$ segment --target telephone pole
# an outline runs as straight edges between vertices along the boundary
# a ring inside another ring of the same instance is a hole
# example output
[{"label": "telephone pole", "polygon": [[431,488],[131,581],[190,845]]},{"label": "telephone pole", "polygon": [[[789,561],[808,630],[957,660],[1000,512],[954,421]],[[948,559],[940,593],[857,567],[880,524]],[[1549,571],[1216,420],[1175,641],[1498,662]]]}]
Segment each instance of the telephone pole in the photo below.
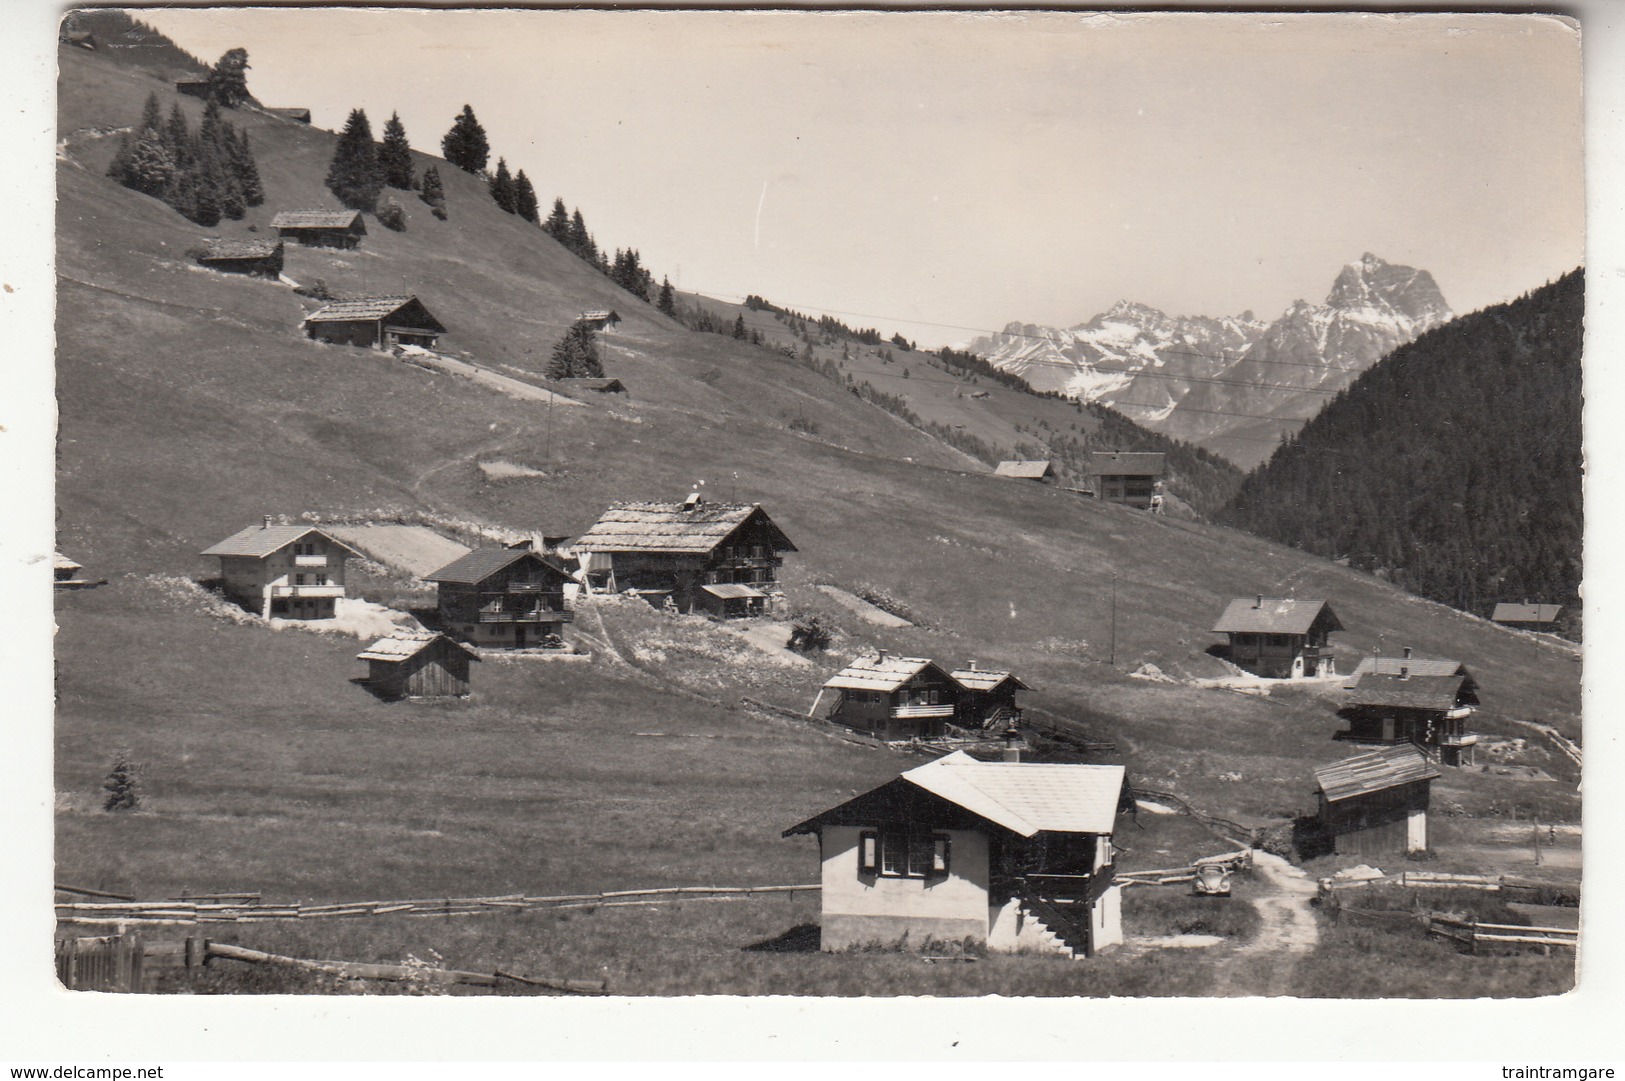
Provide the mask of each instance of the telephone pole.
[{"label": "telephone pole", "polygon": [[1110,665],[1115,668],[1116,662],[1115,644],[1116,632],[1117,588],[1117,576],[1114,572],[1112,576],[1111,599],[1110,640]]}]

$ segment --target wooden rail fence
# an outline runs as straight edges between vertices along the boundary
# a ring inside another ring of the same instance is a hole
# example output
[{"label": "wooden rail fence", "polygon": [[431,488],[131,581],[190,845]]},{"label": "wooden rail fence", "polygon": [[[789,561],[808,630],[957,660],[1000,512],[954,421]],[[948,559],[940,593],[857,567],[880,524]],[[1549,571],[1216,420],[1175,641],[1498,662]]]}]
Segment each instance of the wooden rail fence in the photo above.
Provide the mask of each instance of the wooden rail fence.
[{"label": "wooden rail fence", "polygon": [[316,905],[264,903],[258,894],[226,894],[159,901],[56,902],[55,909],[58,922],[86,925],[167,925],[359,917],[399,914],[421,917],[451,917],[534,910],[554,910],[594,907],[622,907],[672,903],[687,900],[716,901],[820,890],[819,884],[728,887],[672,887],[547,896],[512,895],[493,897],[415,899],[387,901],[359,901]]},{"label": "wooden rail fence", "polygon": [[1429,917],[1428,933],[1436,937],[1446,938],[1466,946],[1475,954],[1482,946],[1501,947],[1539,947],[1543,953],[1549,954],[1552,947],[1575,949],[1578,943],[1578,929],[1485,923],[1434,914]]},{"label": "wooden rail fence", "polygon": [[1233,870],[1252,866],[1252,850],[1244,849],[1238,851],[1199,859],[1189,866],[1168,869],[1137,871],[1118,871],[1114,878],[1114,884],[1125,887],[1129,886],[1178,884],[1193,881],[1200,866],[1217,865]]}]

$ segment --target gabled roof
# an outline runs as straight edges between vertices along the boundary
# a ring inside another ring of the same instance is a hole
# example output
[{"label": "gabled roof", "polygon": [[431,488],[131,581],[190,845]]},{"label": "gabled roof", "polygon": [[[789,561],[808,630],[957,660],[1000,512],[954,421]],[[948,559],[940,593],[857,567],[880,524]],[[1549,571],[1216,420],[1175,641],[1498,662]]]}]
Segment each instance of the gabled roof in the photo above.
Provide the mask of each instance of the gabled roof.
[{"label": "gabled roof", "polygon": [[[906,772],[890,784],[901,783],[917,787],[988,822],[1027,838],[1042,832],[1110,834],[1124,783],[1125,767],[1117,765],[982,762],[959,750],[949,755]],[[784,836],[814,831],[848,805],[867,798],[867,794],[786,830]]]},{"label": "gabled roof", "polygon": [[1330,803],[1418,781],[1437,779],[1440,775],[1415,746],[1406,745],[1381,748],[1345,759],[1314,771],[1316,783]]},{"label": "gabled roof", "polygon": [[315,527],[300,525],[249,526],[199,553],[206,556],[247,556],[264,558],[313,533],[354,556],[361,558],[361,552]]},{"label": "gabled roof", "polygon": [[443,641],[466,654],[476,661],[480,660],[476,651],[444,635],[431,632],[409,632],[404,631],[392,634],[375,642],[357,655],[357,659],[391,662],[401,662],[415,656],[438,641]]},{"label": "gabled roof", "polygon": [[1369,674],[1362,676],[1352,688],[1350,702],[1353,706],[1390,707],[1445,711],[1456,708],[1458,704],[1477,705],[1476,686],[1471,676],[1464,673],[1457,675],[1413,675],[1403,678],[1396,674]]},{"label": "gabled roof", "polygon": [[283,246],[280,241],[268,239],[210,239],[205,242],[205,253],[200,257],[202,261],[224,259],[263,258],[273,256]]},{"label": "gabled roof", "polygon": [[1327,602],[1318,599],[1238,598],[1230,603],[1213,629],[1214,633],[1277,633],[1306,635],[1324,612],[1330,621],[1327,630],[1336,631],[1344,629]]},{"label": "gabled roof", "polygon": [[1091,452],[1089,471],[1090,475],[1162,476],[1165,471],[1165,454],[1149,452]]},{"label": "gabled roof", "polygon": [[861,659],[825,682],[824,687],[836,689],[874,691],[894,691],[910,682],[927,669],[934,669],[939,676],[950,678],[947,673],[928,658],[915,658],[888,655]]},{"label": "gabled roof", "polygon": [[703,591],[720,599],[736,599],[765,598],[765,594],[748,585],[734,583],[707,584],[700,587]]},{"label": "gabled roof", "polygon": [[424,319],[438,333],[446,333],[446,329],[414,295],[357,298],[349,300],[332,302],[306,317],[305,322],[342,322],[383,320],[411,305],[416,305]]},{"label": "gabled roof", "polygon": [[994,471],[996,476],[1030,479],[1041,479],[1055,474],[1050,460],[1008,460],[999,462]]},{"label": "gabled roof", "polygon": [[533,560],[566,579],[570,578],[569,573],[551,559],[528,548],[481,548],[472,551],[430,574],[424,576],[423,580],[441,583],[476,585],[497,573],[525,559]]},{"label": "gabled roof", "polygon": [[1562,606],[1550,604],[1508,603],[1497,603],[1491,618],[1494,622],[1532,622],[1543,623],[1555,621],[1561,614],[1563,610]]},{"label": "gabled roof", "polygon": [[82,564],[75,561],[59,552],[53,553],[53,569],[60,570],[77,570],[82,569]]},{"label": "gabled roof", "polygon": [[364,220],[360,211],[352,210],[298,210],[277,212],[270,223],[272,228],[291,228],[295,229],[312,228],[330,228],[345,229],[356,227],[363,235],[365,231]]},{"label": "gabled roof", "polygon": [[749,520],[757,518],[776,535],[773,544],[774,551],[794,551],[798,550],[757,505],[710,503],[701,501],[691,507],[682,503],[623,502],[613,504],[575,544],[577,551],[640,552],[662,552],[696,554],[709,553]]},{"label": "gabled roof", "polygon": [[1368,656],[1361,659],[1353,672],[1350,686],[1366,675],[1383,675],[1398,676],[1403,668],[1412,676],[1450,676],[1467,674],[1466,667],[1460,661],[1417,657],[1401,658]]},{"label": "gabled roof", "polygon": [[582,312],[578,319],[580,321],[599,321],[618,322],[622,320],[614,310],[593,310]]},{"label": "gabled roof", "polygon": [[966,689],[978,691],[989,691],[1008,681],[1013,684],[1015,689],[1022,690],[1030,689],[1028,686],[1008,672],[970,668],[951,672],[952,677]]},{"label": "gabled roof", "polygon": [[311,109],[302,107],[274,107],[266,110],[276,116],[308,123],[311,119]]}]

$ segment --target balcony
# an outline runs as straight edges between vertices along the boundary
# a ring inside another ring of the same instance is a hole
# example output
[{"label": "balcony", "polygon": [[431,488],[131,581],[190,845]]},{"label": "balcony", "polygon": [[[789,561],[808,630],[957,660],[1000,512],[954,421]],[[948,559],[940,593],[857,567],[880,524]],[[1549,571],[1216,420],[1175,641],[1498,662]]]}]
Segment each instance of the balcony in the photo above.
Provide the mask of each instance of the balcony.
[{"label": "balcony", "polygon": [[570,610],[537,609],[524,611],[482,611],[478,613],[478,622],[482,624],[509,624],[513,623],[536,624],[569,623],[574,621],[574,612]]},{"label": "balcony", "polygon": [[514,593],[531,594],[551,592],[558,593],[559,589],[549,587],[552,583],[538,582],[509,582],[504,588],[507,593]]},{"label": "balcony", "polygon": [[329,565],[329,558],[325,555],[294,555],[294,565],[298,567],[325,567]]},{"label": "balcony", "polygon": [[1475,746],[1478,741],[1478,735],[1473,733],[1456,736],[1445,736],[1438,741],[1442,747],[1453,747],[1457,748]]},{"label": "balcony", "polygon": [[951,718],[955,715],[955,708],[952,703],[931,705],[910,705],[893,707],[890,711],[890,717],[899,720]]},{"label": "balcony", "polygon": [[271,597],[278,598],[296,597],[301,598],[339,598],[345,596],[345,588],[342,584],[308,585],[297,585],[273,585],[269,587]]},{"label": "balcony", "polygon": [[1444,713],[1445,720],[1460,720],[1465,719],[1471,715],[1474,711],[1473,707],[1463,706],[1449,710]]}]

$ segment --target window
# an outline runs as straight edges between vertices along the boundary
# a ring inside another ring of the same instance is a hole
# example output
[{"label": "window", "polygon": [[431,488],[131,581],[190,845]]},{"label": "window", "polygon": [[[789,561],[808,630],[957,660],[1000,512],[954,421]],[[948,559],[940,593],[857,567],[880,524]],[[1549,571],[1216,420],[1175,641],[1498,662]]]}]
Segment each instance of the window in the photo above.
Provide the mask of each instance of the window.
[{"label": "window", "polygon": [[892,877],[927,878],[944,876],[948,873],[950,840],[946,834],[900,827],[893,827],[860,833],[859,864],[861,873]]},{"label": "window", "polygon": [[306,575],[302,573],[296,573],[294,577],[294,585],[306,585]]},{"label": "window", "polygon": [[328,576],[324,573],[319,573],[314,575],[314,584],[321,586],[329,585]]}]

